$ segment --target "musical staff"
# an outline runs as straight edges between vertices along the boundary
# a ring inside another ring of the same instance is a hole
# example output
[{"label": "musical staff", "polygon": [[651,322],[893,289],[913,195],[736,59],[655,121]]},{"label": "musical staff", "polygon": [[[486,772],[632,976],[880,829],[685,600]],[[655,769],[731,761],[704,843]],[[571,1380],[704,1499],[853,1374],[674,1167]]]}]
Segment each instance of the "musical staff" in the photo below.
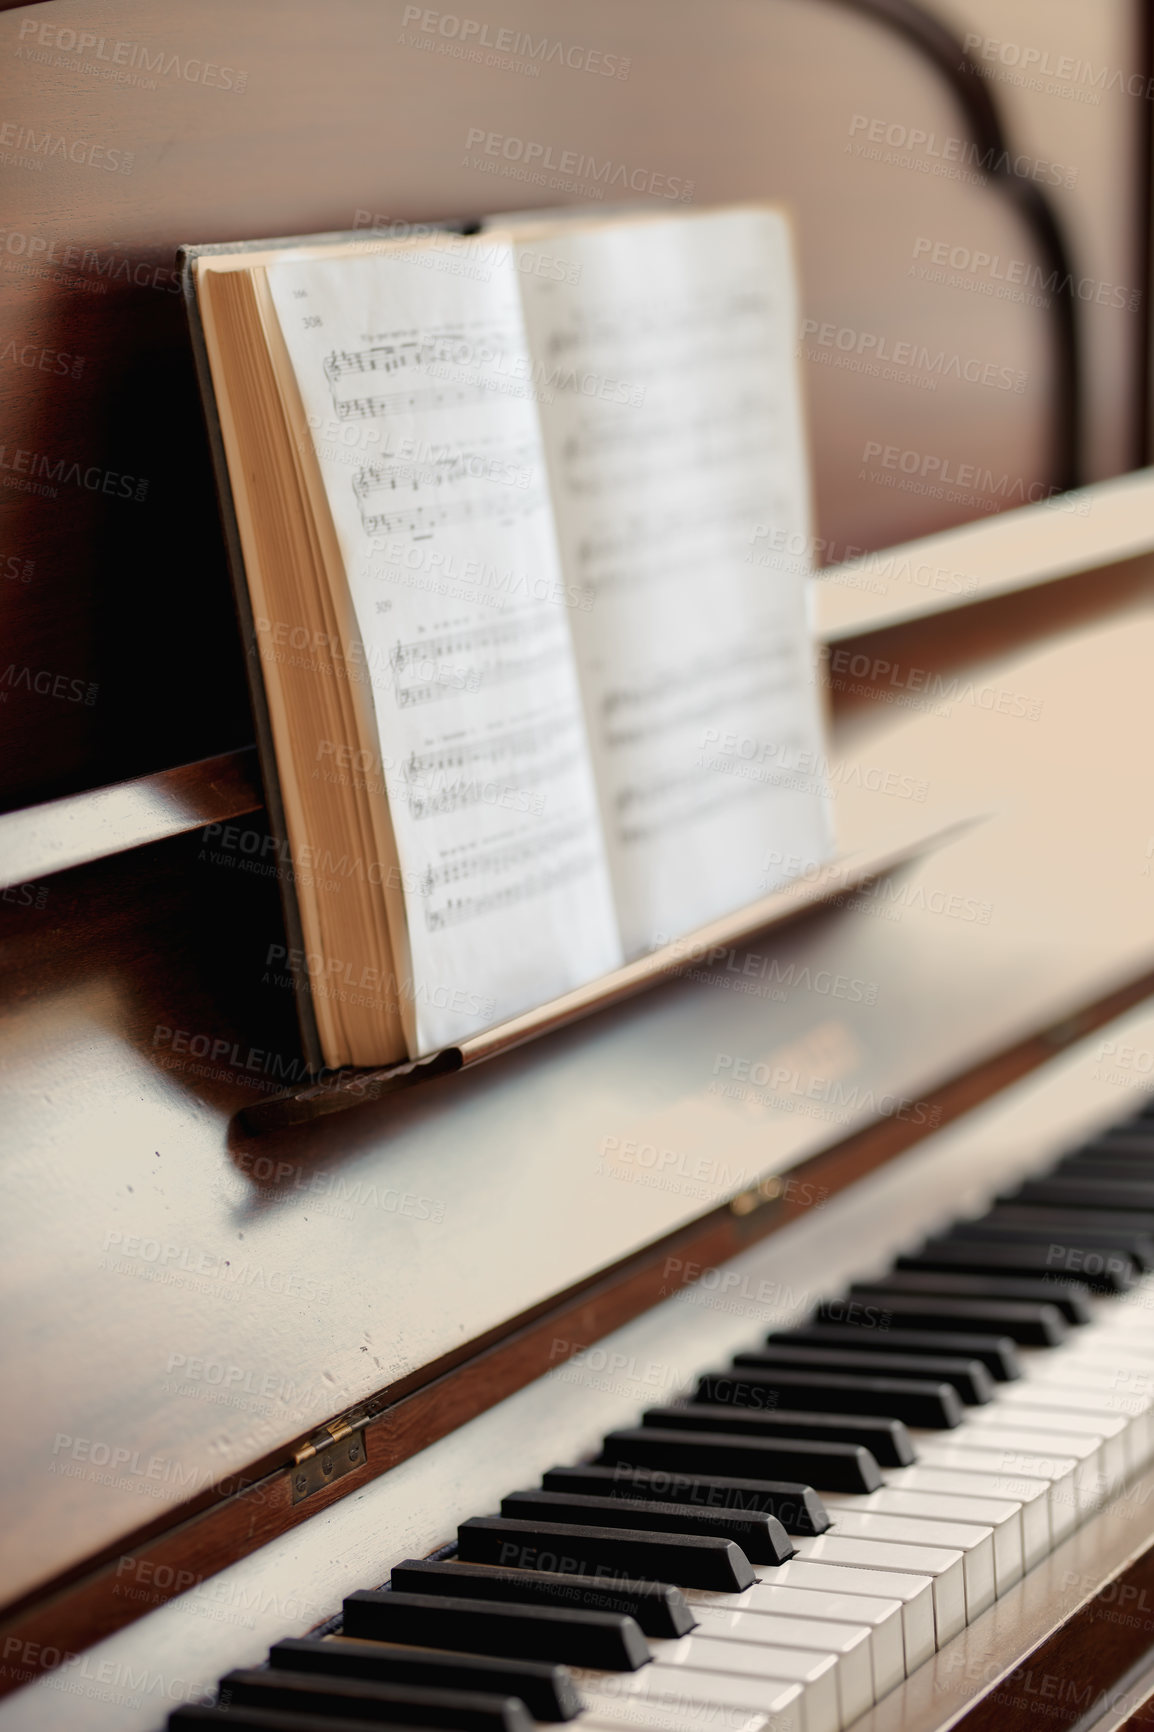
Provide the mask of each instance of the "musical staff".
[{"label": "musical staff", "polygon": [[464,626],[407,642],[396,641],[389,657],[397,705],[406,708],[443,699],[455,693],[470,692],[540,672],[569,658],[569,644],[564,621],[553,611],[520,614],[474,626]]},{"label": "musical staff", "polygon": [[[427,931],[437,931],[515,906],[546,893],[591,870],[596,860],[586,821],[578,820],[554,825],[538,834],[528,833],[493,846],[480,848],[426,869],[421,881]],[[480,886],[436,901],[436,893],[463,884]]]},{"label": "musical staff", "polygon": [[494,520],[510,522],[519,516],[536,514],[543,506],[542,488],[531,484],[534,451],[529,447],[511,447],[495,455],[482,450],[445,452],[424,465],[400,462],[365,466],[353,477],[353,489],[366,533],[408,533],[422,537],[445,525]]},{"label": "musical staff", "polygon": [[521,796],[527,788],[548,784],[582,759],[584,744],[577,717],[571,713],[558,713],[534,724],[491,736],[484,740],[461,742],[431,751],[411,754],[404,766],[405,796],[411,816],[418,820],[444,815],[484,801],[509,806],[508,795]]}]

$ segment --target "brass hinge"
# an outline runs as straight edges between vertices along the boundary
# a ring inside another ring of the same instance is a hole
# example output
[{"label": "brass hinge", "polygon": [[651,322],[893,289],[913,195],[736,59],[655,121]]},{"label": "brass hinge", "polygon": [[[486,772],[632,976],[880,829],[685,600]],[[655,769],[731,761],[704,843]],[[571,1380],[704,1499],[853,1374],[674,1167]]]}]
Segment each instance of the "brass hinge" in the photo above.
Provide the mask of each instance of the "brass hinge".
[{"label": "brass hinge", "polygon": [[294,1453],[291,1479],[293,1504],[299,1503],[363,1465],[366,1459],[363,1415],[349,1414],[329,1423]]},{"label": "brass hinge", "polygon": [[780,1176],[771,1176],[761,1181],[757,1186],[738,1194],[729,1201],[730,1212],[739,1217],[747,1215],[778,1199],[785,1191],[785,1182]]}]

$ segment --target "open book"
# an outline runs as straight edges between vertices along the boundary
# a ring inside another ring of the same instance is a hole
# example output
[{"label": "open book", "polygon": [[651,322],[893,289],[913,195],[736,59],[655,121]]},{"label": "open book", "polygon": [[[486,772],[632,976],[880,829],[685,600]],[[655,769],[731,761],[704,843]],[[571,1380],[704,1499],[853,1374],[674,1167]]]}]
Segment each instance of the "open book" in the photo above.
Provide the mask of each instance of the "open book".
[{"label": "open book", "polygon": [[507,221],[480,236],[354,237],[186,250],[186,276],[218,427],[218,457],[272,757],[270,809],[288,841],[291,963],[308,990],[314,1063],[378,1065],[429,1053],[546,1001],[755,898],[831,851],[818,696],[807,622],[805,561],[760,564],[755,544],[809,545],[808,477],[795,357],[796,295],[788,222],[774,207],[742,206],[703,213]]}]

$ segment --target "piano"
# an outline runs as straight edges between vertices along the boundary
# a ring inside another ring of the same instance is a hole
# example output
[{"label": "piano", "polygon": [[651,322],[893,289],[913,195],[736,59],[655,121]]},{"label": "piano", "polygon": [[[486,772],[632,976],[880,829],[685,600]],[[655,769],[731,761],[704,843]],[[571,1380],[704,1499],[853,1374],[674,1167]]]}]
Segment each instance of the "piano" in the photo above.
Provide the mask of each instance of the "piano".
[{"label": "piano", "polygon": [[[49,393],[40,374],[17,380],[20,449],[95,454],[108,472],[153,478],[147,498],[57,500],[6,488],[15,559],[0,566],[14,636],[0,834],[5,1158],[0,1732],[162,1732],[162,1728],[573,1727],[576,1732],[914,1732],[1148,1724],[1154,1615],[1154,832],[1146,761],[1154,711],[1154,478],[1143,472],[957,530],[872,492],[872,529],[928,531],[916,546],[818,583],[839,833],[849,849],[920,833],[915,858],[787,927],[695,960],[666,984],[479,1067],[355,1109],[261,1134],[241,1116],[303,1078],[268,839],[171,261],[179,241],[351,221],[337,195],[381,205],[342,134],[338,175],[313,149],[270,166],[285,81],[323,48],[355,90],[358,126],[387,110],[424,125],[402,60],[389,106],[349,45],[290,33],[271,47],[256,8],[228,46],[248,92],[174,83],[191,168],[158,91],[138,96],[132,205],[93,177],[91,251],[13,275],[4,334],[63,329],[91,366]],[[1044,453],[1044,412],[1033,399],[959,409],[967,437]],[[439,180],[443,139],[423,135],[411,213],[463,210],[469,179]],[[36,221],[30,174],[19,229],[67,252],[79,220],[63,182]],[[44,113],[77,130],[76,78],[42,59]],[[183,66],[213,61],[212,29],[164,9]],[[72,53],[47,5],[6,16],[12,47],[30,20],[57,33],[37,54]],[[147,612],[173,662],[147,661],[132,625]],[[85,71],[93,113],[112,127],[114,88]],[[345,87],[324,88],[316,112],[338,114]],[[684,53],[695,14],[675,7]]]}]

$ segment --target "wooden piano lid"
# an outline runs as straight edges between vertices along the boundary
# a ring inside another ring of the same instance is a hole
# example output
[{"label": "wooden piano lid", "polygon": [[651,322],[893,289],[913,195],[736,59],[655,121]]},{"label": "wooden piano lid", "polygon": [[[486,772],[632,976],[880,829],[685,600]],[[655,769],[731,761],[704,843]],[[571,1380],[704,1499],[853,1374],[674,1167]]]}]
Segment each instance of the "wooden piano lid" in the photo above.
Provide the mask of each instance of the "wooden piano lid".
[{"label": "wooden piano lid", "polygon": [[[22,852],[0,908],[6,967],[3,1263],[6,1273],[3,1574],[6,1628],[77,1647],[145,1608],[111,1593],[118,1559],[133,1551],[206,1575],[548,1368],[558,1340],[592,1339],[658,1297],[670,1256],[715,1263],[803,1206],[764,1178],[801,1160],[816,1187],[840,1185],[1152,985],[1154,926],[1139,779],[1148,731],[1153,630],[1138,600],[1146,568],[1118,567],[1108,582],[1067,580],[1065,618],[1101,613],[1100,624],[1026,648],[1048,605],[1019,620],[1014,597],[975,610],[972,642],[952,625],[915,654],[917,621],[893,641],[893,666],[982,665],[949,717],[835,690],[849,766],[838,782],[847,826],[879,824],[901,800],[1005,806],[999,818],[867,897],[749,953],[469,1075],[266,1142],[229,1132],[234,1110],[300,1061],[291,997],[276,961],[284,937],[245,748],[251,733],[173,262],[179,242],[351,226],[359,211],[424,220],[493,205],[493,178],[461,164],[462,116],[490,115],[532,137],[547,93],[554,132],[697,179],[701,198],[730,191],[749,167],[749,136],[722,125],[741,89],[799,208],[814,311],[839,318],[869,272],[892,306],[920,317],[919,292],[871,235],[887,233],[887,188],[862,185],[859,238],[825,220],[811,153],[774,148],[801,121],[763,18],[733,5],[716,37],[718,110],[691,146],[667,101],[697,50],[698,9],[682,0],[664,9],[661,33],[601,0],[582,25],[634,66],[589,109],[589,78],[562,70],[534,80],[365,43],[362,6],[243,8],[103,10],[97,35],[231,72],[228,85],[168,71],[136,85],[95,77],[52,32],[80,26],[84,8],[29,7],[0,17],[0,45],[26,78],[27,122],[99,145],[107,162],[10,174],[0,340],[56,359],[0,369],[6,419],[0,600],[14,670],[0,718],[8,833]],[[891,402],[833,388],[824,370],[813,419],[831,540],[882,543],[942,526],[934,508],[858,483],[848,449],[893,413]],[[1037,469],[1047,445],[1045,401],[944,389],[935,399],[961,449]],[[323,1426],[347,1414],[368,1414],[367,1464],[297,1504],[292,1462]],[[878,64],[926,98],[917,67],[893,68],[888,44],[849,20],[835,46],[822,35],[830,91],[853,92]],[[502,16],[523,29],[566,28],[563,8],[510,0]],[[34,802],[76,796],[47,853]],[[991,307],[998,343],[1018,340],[1021,314]],[[43,479],[61,458],[99,485]],[[948,189],[913,187],[930,219]],[[110,801],[97,791],[128,779],[132,794]]]}]

